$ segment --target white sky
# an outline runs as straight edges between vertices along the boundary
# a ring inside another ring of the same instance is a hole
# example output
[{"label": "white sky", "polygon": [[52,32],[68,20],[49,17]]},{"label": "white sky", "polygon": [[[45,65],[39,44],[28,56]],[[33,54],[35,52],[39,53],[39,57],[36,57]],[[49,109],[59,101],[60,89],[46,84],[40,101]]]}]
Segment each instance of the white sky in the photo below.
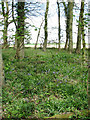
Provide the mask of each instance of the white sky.
[{"label": "white sky", "polygon": [[[49,31],[48,36],[48,40],[50,40],[50,41],[58,39],[58,29],[52,29],[52,27],[55,28],[59,27],[58,26],[58,19],[57,10],[57,6],[56,1],[51,2],[53,1],[49,0],[51,1],[50,4],[49,10],[48,23],[48,33]],[[65,43],[66,39],[66,35],[65,28],[66,30],[65,24],[66,26],[65,21],[64,8],[61,7],[61,30],[62,28],[61,33],[62,33],[61,36],[61,41],[63,42],[64,41]],[[74,10],[74,15],[77,16],[77,18],[75,17],[73,20],[73,40],[76,44],[77,40],[77,34],[76,34],[78,29],[76,25],[77,24],[78,24],[76,21],[76,19],[78,19],[79,14],[79,10],[75,11]],[[41,23],[42,19],[42,17],[36,17],[38,18],[33,18],[33,22],[35,25],[35,26],[39,27]],[[37,31],[36,33],[33,29],[32,32],[33,33],[32,36],[33,40],[32,38],[32,42],[35,42],[37,35]],[[44,36],[44,32],[42,28],[41,32],[41,36]],[[88,37],[86,37],[86,41],[88,44]],[[76,3],[79,3],[79,7],[80,5],[80,3],[78,2]],[[85,28],[87,32],[87,30],[89,29]]]}]

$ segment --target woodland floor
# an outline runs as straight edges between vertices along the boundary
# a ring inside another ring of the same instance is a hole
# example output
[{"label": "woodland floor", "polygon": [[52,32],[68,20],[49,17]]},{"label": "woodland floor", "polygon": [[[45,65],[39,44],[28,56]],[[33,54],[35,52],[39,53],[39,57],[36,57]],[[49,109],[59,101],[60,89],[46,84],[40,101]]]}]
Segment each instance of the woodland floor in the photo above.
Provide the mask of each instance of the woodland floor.
[{"label": "woodland floor", "polygon": [[57,115],[63,114],[70,113],[75,113],[70,115],[66,117],[73,118],[87,118],[87,114],[81,114],[80,110],[81,111],[85,110],[84,111],[88,108],[87,95],[87,84],[88,72],[87,63],[83,64],[82,63],[82,56],[79,54],[70,54],[66,51],[62,50],[59,53],[57,49],[49,49],[48,48],[46,52],[44,52],[40,49],[35,50],[32,48],[26,48],[25,51],[25,57],[24,59],[19,61],[19,60],[14,59],[15,51],[12,47],[8,49],[3,51],[4,70],[5,72],[5,84],[3,87],[3,118],[34,118],[32,117],[40,118],[44,118],[51,117]]}]

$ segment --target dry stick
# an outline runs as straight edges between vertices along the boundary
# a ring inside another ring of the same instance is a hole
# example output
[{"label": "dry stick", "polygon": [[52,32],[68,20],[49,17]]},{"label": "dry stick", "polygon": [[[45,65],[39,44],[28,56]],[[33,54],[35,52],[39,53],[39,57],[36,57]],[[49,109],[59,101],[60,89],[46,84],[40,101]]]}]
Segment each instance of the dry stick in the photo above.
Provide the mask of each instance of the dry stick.
[{"label": "dry stick", "polygon": [[44,19],[42,19],[42,23],[41,24],[38,32],[37,39],[35,46],[35,50],[37,47],[37,45],[39,38],[42,25],[43,25]]}]

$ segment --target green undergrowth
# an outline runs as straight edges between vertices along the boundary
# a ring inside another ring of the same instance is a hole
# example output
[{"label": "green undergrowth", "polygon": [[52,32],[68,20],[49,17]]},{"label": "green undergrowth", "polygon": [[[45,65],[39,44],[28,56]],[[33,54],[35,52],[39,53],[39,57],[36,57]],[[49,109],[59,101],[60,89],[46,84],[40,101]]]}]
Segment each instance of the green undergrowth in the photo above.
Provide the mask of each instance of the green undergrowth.
[{"label": "green undergrowth", "polygon": [[[70,55],[67,51],[61,50],[59,53],[57,49],[49,49],[45,52],[40,49],[35,50],[31,48],[25,49],[25,57],[24,59],[19,61],[14,58],[15,54],[15,49],[14,51],[11,47],[10,49],[4,50],[3,51],[4,70],[5,72],[5,84],[3,88],[3,117],[6,118],[15,118],[13,117],[22,118],[31,118],[35,117],[40,118],[51,117],[60,114],[65,113],[78,111],[83,110],[88,108],[87,99],[87,77],[88,75],[87,64],[80,64],[82,63],[82,59],[81,55],[78,55],[74,53]],[[78,118],[77,115],[76,118]]]}]

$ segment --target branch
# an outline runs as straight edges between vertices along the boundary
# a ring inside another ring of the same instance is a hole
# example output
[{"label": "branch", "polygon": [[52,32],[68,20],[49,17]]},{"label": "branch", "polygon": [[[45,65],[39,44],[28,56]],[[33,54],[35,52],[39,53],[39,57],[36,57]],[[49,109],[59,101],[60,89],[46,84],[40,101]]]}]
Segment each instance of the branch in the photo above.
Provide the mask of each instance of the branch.
[{"label": "branch", "polygon": [[38,32],[37,39],[35,46],[35,50],[36,49],[39,37],[41,28],[43,24],[44,20],[45,19],[42,19],[42,23],[41,24]]},{"label": "branch", "polygon": [[4,2],[1,2],[2,6],[2,9],[3,17],[5,17],[4,5]]},{"label": "branch", "polygon": [[67,16],[67,7],[65,3],[66,2],[61,2],[63,3],[65,12],[65,16]]},{"label": "branch", "polygon": [[12,15],[13,21],[17,29],[16,19],[15,21],[14,14],[14,0],[12,0]]}]

